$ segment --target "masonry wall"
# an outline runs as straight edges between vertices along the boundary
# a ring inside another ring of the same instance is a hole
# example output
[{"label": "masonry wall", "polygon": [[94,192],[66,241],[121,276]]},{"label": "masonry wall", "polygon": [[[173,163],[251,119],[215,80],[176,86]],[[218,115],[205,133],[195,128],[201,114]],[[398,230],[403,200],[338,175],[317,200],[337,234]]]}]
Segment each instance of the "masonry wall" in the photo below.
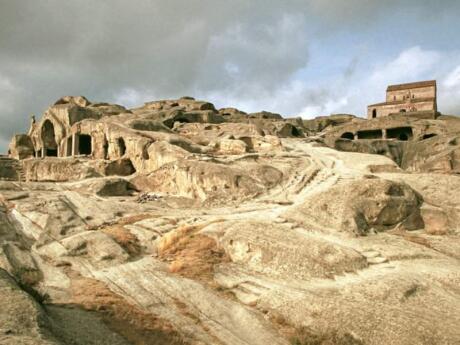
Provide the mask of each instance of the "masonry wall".
[{"label": "masonry wall", "polygon": [[415,99],[432,98],[436,97],[436,90],[435,86],[428,86],[430,87],[425,87],[393,91],[387,91],[386,102],[403,101],[410,99]]},{"label": "masonry wall", "polygon": [[402,112],[400,111],[403,110],[407,113],[415,111],[436,111],[435,101],[416,102],[412,102],[403,102],[396,104],[387,104],[375,106],[369,106],[367,115],[368,119],[372,119],[373,112],[374,108],[377,112],[377,117],[384,117],[389,115],[389,114]]}]

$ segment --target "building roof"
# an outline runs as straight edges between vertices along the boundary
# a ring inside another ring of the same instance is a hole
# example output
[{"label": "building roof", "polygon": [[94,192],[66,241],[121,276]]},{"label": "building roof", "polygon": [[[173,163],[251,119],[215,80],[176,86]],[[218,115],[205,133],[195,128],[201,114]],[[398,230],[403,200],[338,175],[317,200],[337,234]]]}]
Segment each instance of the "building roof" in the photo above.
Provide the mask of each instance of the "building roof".
[{"label": "building roof", "polygon": [[403,100],[395,101],[385,102],[374,104],[368,105],[368,107],[382,106],[385,105],[397,105],[408,104],[408,105],[412,104],[416,104],[422,102],[434,102],[436,98],[432,97],[428,97],[430,98],[421,98],[415,99]]},{"label": "building roof", "polygon": [[435,86],[436,88],[436,80],[431,80],[427,81],[424,81],[409,83],[393,85],[388,86],[387,88],[387,92],[390,91],[394,91],[410,89],[418,88]]}]

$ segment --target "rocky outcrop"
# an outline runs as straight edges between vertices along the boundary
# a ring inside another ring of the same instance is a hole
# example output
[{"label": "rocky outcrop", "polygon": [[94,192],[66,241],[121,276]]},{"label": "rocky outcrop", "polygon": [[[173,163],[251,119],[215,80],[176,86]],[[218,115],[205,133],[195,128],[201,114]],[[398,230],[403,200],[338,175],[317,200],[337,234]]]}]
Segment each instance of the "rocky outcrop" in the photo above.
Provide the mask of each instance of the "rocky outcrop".
[{"label": "rocky outcrop", "polygon": [[161,192],[201,200],[227,201],[236,200],[243,198],[254,197],[266,189],[271,184],[262,176],[252,175],[247,172],[240,169],[218,164],[214,164],[206,162],[202,162],[182,161],[184,162],[171,163],[165,164],[160,168],[150,175],[134,177],[131,181],[137,189],[144,191]]},{"label": "rocky outcrop", "polygon": [[353,115],[345,114],[335,114],[328,116],[320,116],[315,118],[311,120],[303,120],[303,125],[306,130],[310,133],[317,133],[321,132],[327,128],[336,126],[344,124],[355,120],[359,121],[360,119]]},{"label": "rocky outcrop", "polygon": [[459,160],[460,154],[460,120],[456,117],[441,116],[435,120],[422,119],[410,116],[394,115],[366,121],[355,121],[336,127],[331,128],[324,134],[326,144],[339,150],[351,152],[358,152],[384,155],[392,159],[402,168],[409,171],[444,173],[456,173],[460,166]]},{"label": "rocky outcrop", "polygon": [[13,158],[9,158],[4,156],[0,156],[0,180],[6,180],[15,181],[19,180],[23,177],[22,174],[23,173],[22,164],[19,160]]},{"label": "rocky outcrop", "polygon": [[96,179],[91,179],[80,182],[72,183],[72,188],[80,192],[85,193],[94,194],[105,197],[114,196],[123,196],[132,195],[135,191],[134,186],[125,179],[121,178],[113,177],[106,178]]},{"label": "rocky outcrop", "polygon": [[[205,228],[204,233],[217,237],[220,244],[229,255],[233,263],[246,267],[254,271],[270,277],[276,277],[280,279],[293,279],[306,280],[316,277],[324,278],[342,274],[346,272],[355,272],[368,266],[364,257],[354,250],[339,245],[317,237],[294,232],[286,225],[260,221],[235,221],[224,224],[215,224]],[[286,233],[293,232],[286,238]]]},{"label": "rocky outcrop", "polygon": [[28,135],[24,134],[16,134],[9,145],[9,156],[15,159],[24,159],[34,157],[35,155],[34,147],[31,139]]},{"label": "rocky outcrop", "polygon": [[56,345],[61,343],[49,332],[50,322],[44,310],[34,298],[22,290],[8,273],[0,268],[0,343],[5,344]]},{"label": "rocky outcrop", "polygon": [[400,225],[409,230],[421,229],[424,225],[420,213],[422,198],[407,185],[402,183],[397,183],[380,179],[371,178],[332,187],[327,191],[316,195],[300,206],[288,212],[287,216],[303,223],[302,215],[308,214],[313,216],[314,221],[327,229],[332,229],[359,235],[363,235],[393,228]]},{"label": "rocky outcrop", "polygon": [[441,116],[436,120],[391,117],[373,122],[356,119],[347,115],[305,122],[266,112],[247,114],[236,109],[215,109],[211,103],[187,97],[146,103],[141,108],[127,109],[117,104],[93,103],[82,97],[64,97],[46,111],[41,121],[33,122],[28,136],[21,138],[32,142],[33,152],[46,155],[17,160],[3,157],[0,162],[0,180],[0,344],[185,344],[196,345],[303,344],[404,345],[459,344],[460,300],[459,282],[460,218],[459,178],[456,173],[458,120]]},{"label": "rocky outcrop", "polygon": [[50,158],[39,160],[32,159],[23,161],[23,167],[27,181],[59,181],[59,182],[80,180],[88,178],[103,176],[101,172],[102,168],[101,162],[83,159],[72,159]]}]

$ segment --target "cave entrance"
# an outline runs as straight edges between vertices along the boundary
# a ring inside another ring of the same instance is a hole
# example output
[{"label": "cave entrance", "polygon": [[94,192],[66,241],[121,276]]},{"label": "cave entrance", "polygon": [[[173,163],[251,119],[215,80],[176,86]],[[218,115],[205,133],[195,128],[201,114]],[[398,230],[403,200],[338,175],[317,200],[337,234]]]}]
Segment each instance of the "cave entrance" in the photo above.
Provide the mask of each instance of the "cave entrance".
[{"label": "cave entrance", "polygon": [[292,126],[291,131],[291,135],[294,137],[301,137],[301,133],[299,129],[295,126]]},{"label": "cave entrance", "polygon": [[41,132],[41,137],[43,145],[43,150],[44,156],[53,156],[57,157],[58,155],[58,150],[57,143],[55,137],[55,131],[53,123],[49,120],[45,120],[42,127]]},{"label": "cave entrance", "polygon": [[383,137],[383,133],[381,129],[376,129],[378,130],[369,130],[359,131],[357,132],[358,136],[358,139],[382,139]]},{"label": "cave entrance", "polygon": [[342,139],[346,139],[353,140],[354,138],[354,134],[350,132],[346,132],[342,134],[341,137]]},{"label": "cave entrance", "polygon": [[45,156],[48,157],[57,157],[58,155],[57,149],[46,148],[45,151]]},{"label": "cave entrance", "polygon": [[117,139],[117,143],[119,150],[119,156],[121,157],[125,155],[126,151],[126,146],[125,142],[123,138],[119,138]]},{"label": "cave entrance", "polygon": [[78,144],[79,154],[84,155],[91,155],[92,153],[92,139],[90,135],[82,134],[80,134],[78,140]]},{"label": "cave entrance", "polygon": [[395,139],[401,141],[407,141],[413,138],[413,132],[411,127],[397,127],[399,128],[395,128],[387,129],[387,138],[390,139]]},{"label": "cave entrance", "polygon": [[434,133],[429,133],[431,134],[427,134],[423,135],[422,140],[425,140],[430,138],[435,137],[438,135]]}]

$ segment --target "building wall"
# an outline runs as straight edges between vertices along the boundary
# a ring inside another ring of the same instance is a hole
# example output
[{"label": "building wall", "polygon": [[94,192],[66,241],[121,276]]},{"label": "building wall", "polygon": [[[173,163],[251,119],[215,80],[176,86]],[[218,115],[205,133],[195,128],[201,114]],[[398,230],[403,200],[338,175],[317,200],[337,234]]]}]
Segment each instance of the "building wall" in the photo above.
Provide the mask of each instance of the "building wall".
[{"label": "building wall", "polygon": [[436,111],[435,101],[427,101],[423,102],[409,102],[398,104],[387,104],[375,106],[369,106],[367,115],[368,119],[372,119],[373,112],[374,108],[377,112],[377,117],[383,117],[393,113],[398,113],[402,111],[400,110],[405,110],[406,113],[410,113],[412,111]]},{"label": "building wall", "polygon": [[412,99],[435,98],[436,96],[436,86],[431,86],[429,87],[425,87],[393,91],[387,91],[386,102],[403,101],[408,99]]}]

